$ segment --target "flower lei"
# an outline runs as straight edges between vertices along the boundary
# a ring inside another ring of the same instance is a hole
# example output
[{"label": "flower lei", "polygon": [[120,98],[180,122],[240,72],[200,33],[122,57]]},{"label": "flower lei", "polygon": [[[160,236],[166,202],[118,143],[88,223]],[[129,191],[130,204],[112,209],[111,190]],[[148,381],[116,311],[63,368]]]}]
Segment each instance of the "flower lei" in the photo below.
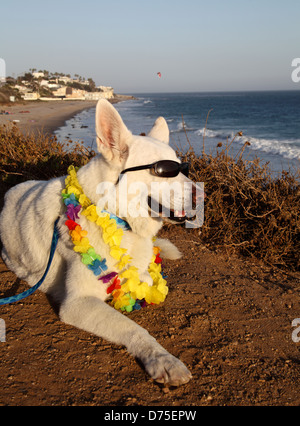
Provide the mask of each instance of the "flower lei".
[{"label": "flower lei", "polygon": [[[138,270],[136,267],[130,265],[132,258],[127,254],[127,250],[120,247],[124,231],[130,229],[128,224],[121,219],[105,211],[98,214],[96,206],[88,199],[78,181],[75,166],[70,166],[68,170],[68,176],[65,181],[66,187],[62,192],[63,199],[64,203],[67,208],[66,215],[68,220],[65,223],[69,230],[70,235],[74,245],[74,251],[80,254],[82,262],[97,276],[100,281],[107,285],[107,294],[111,295],[114,308],[118,310],[130,312],[134,310],[138,310],[150,304],[159,304],[164,301],[168,293],[167,283],[161,269],[160,247],[153,247],[153,255],[148,270],[153,281],[153,286],[149,286],[148,283],[140,281]],[[89,220],[101,228],[104,242],[109,245],[111,257],[116,260],[116,268],[120,272],[112,272],[104,276],[103,275],[108,269],[106,262],[95,250],[90,244],[87,231],[83,230],[81,226],[75,221],[79,219],[79,213],[85,216]]]}]

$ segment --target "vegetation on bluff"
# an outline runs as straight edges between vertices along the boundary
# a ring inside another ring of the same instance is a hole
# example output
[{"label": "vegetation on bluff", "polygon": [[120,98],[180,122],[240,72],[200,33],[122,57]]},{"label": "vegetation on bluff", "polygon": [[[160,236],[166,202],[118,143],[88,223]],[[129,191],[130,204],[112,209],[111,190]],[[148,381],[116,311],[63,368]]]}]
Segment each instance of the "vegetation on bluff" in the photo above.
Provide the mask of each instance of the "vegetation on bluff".
[{"label": "vegetation on bluff", "polygon": [[[205,220],[201,229],[185,230],[185,232],[199,233],[199,241],[215,248],[219,248],[245,256],[251,256],[262,260],[268,264],[295,271],[300,269],[300,169],[282,171],[281,176],[273,176],[267,164],[262,165],[260,160],[248,161],[243,158],[244,151],[247,147],[247,142],[235,158],[230,153],[232,141],[223,147],[219,143],[215,153],[206,154],[204,148],[201,156],[197,156],[191,146],[187,152],[177,152],[182,160],[191,162],[190,177],[194,182],[205,182]],[[0,127],[0,183],[2,187],[2,193],[11,186],[29,179],[40,179],[45,180],[66,174],[69,165],[84,166],[96,153],[85,148],[82,143],[61,144],[55,137],[50,137],[43,134],[24,136],[15,125]]]}]

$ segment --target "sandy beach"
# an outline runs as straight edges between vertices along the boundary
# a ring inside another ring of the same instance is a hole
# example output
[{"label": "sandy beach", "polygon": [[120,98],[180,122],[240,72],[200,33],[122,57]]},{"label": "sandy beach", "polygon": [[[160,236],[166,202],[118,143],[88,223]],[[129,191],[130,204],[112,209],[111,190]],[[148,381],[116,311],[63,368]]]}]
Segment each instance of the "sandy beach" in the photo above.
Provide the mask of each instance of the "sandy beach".
[{"label": "sandy beach", "polygon": [[[26,102],[7,105],[0,105],[0,125],[15,122],[23,133],[25,134],[33,132],[42,131],[48,134],[52,134],[56,129],[64,125],[64,122],[83,110],[91,108],[95,106],[97,102],[95,101],[64,101],[58,100],[56,101]],[[132,99],[132,97],[123,95],[117,95],[115,98],[110,100],[111,103],[116,103],[125,100]]]}]

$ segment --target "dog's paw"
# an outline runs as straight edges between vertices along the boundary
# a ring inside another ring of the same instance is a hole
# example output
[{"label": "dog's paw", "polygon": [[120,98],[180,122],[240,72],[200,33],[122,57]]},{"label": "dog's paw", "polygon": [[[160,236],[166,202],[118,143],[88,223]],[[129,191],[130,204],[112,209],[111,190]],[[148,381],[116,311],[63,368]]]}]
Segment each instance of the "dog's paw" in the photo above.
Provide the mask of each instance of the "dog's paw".
[{"label": "dog's paw", "polygon": [[154,358],[148,359],[145,363],[145,368],[148,373],[156,382],[164,384],[168,384],[171,386],[179,386],[187,383],[191,380],[192,376],[190,372],[184,364],[178,359],[170,354],[166,352],[166,353],[157,354]]}]

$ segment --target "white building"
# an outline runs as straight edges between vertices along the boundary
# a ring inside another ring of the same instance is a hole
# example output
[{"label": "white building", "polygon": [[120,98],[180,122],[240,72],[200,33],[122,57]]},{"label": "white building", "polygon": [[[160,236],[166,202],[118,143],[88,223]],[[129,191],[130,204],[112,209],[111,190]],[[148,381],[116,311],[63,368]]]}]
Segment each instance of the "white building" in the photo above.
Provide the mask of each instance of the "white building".
[{"label": "white building", "polygon": [[42,80],[41,80],[39,84],[40,84],[41,87],[49,87],[49,81],[44,79]]},{"label": "white building", "polygon": [[40,97],[40,95],[36,92],[32,92],[34,93],[25,93],[22,97],[24,100],[29,101],[35,101],[39,99]]},{"label": "white building", "polygon": [[114,96],[113,89],[112,91],[100,92],[86,92],[85,95],[85,99],[88,100],[94,100],[96,101],[102,99],[112,99]]},{"label": "white building", "polygon": [[74,80],[69,77],[65,76],[57,78],[57,82],[59,81],[64,83],[66,85],[68,83],[72,83],[73,81]]},{"label": "white building", "polygon": [[32,74],[35,79],[41,78],[39,77],[44,78],[44,76],[45,76],[43,72],[36,72],[32,73]]},{"label": "white building", "polygon": [[98,86],[97,88],[104,92],[108,91],[112,91],[113,89],[112,87],[106,86]]},{"label": "white building", "polygon": [[19,91],[19,92],[24,93],[28,92],[29,90],[26,86],[16,85],[13,87]]},{"label": "white building", "polygon": [[61,86],[59,84],[53,83],[48,83],[47,87],[50,89],[59,89]]}]

